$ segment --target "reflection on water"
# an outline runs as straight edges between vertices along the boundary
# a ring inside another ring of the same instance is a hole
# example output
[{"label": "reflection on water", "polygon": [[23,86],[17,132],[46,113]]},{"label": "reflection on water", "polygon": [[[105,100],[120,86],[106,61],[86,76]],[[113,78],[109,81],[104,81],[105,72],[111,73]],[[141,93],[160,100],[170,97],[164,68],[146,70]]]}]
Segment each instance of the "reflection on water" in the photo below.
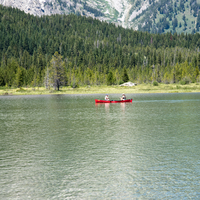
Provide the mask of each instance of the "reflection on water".
[{"label": "reflection on water", "polygon": [[[114,199],[200,199],[200,186],[199,182],[200,170],[200,139],[199,135],[200,125],[200,94],[143,94],[139,95],[127,94],[133,99],[133,103],[99,104],[95,104],[94,99],[99,99],[100,95],[67,95],[0,97],[0,186],[1,190],[0,199]],[[112,94],[113,99],[118,97],[118,94]]]},{"label": "reflection on water", "polygon": [[100,108],[105,107],[106,114],[107,113],[109,113],[110,103],[95,103],[95,105],[96,107],[102,109]]},{"label": "reflection on water", "polygon": [[125,112],[125,109],[126,103],[120,103],[122,111]]},{"label": "reflection on water", "polygon": [[[105,111],[108,112],[109,112],[110,108],[111,105],[112,107],[112,104],[114,108],[114,106],[113,103],[95,103],[96,108],[98,108],[105,107]],[[125,112],[126,104],[132,104],[130,103],[118,103],[116,104],[120,105],[122,111]]]},{"label": "reflection on water", "polygon": [[109,112],[110,103],[105,103],[105,108],[106,112]]}]

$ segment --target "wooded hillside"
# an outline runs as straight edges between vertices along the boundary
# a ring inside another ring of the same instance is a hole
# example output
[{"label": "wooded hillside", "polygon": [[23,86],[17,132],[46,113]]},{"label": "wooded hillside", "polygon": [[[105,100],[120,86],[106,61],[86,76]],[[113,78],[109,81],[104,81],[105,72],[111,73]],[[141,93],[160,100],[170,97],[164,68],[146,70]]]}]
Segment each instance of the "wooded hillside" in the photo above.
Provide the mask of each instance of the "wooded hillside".
[{"label": "wooded hillside", "polygon": [[153,34],[126,29],[91,18],[73,15],[57,15],[40,17],[36,17],[25,13],[17,9],[0,6],[0,86],[4,85],[17,87],[24,86],[39,86],[44,85],[49,86],[54,85],[53,74],[55,75],[55,70],[53,70],[54,61],[61,59],[59,73],[62,74],[60,84],[69,85],[76,87],[79,85],[102,84],[118,84],[124,81],[124,73],[127,73],[130,81],[139,83],[156,81],[166,83],[172,83],[179,82],[186,83],[199,81],[200,57],[199,49],[200,43],[200,34],[173,34],[169,33],[165,34]]}]

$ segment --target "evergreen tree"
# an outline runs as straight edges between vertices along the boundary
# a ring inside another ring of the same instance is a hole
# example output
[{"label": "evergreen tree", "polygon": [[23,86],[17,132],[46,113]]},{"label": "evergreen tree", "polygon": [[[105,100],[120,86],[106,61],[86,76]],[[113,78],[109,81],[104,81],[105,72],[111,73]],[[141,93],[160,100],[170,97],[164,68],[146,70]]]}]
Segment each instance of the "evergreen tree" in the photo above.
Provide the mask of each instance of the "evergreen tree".
[{"label": "evergreen tree", "polygon": [[107,85],[112,85],[114,82],[113,72],[111,71],[109,71],[107,78]]},{"label": "evergreen tree", "polygon": [[58,91],[60,88],[60,86],[64,85],[65,76],[64,71],[64,62],[62,60],[62,56],[56,52],[55,53],[52,57],[51,61],[50,62],[50,67],[49,72],[50,70],[50,75],[51,81],[53,85],[55,90],[57,89]]},{"label": "evergreen tree", "polygon": [[4,73],[3,68],[0,67],[0,86],[4,86],[5,84],[4,77]]},{"label": "evergreen tree", "polygon": [[129,77],[127,73],[126,67],[123,68],[122,81],[124,82],[128,82],[129,81]]},{"label": "evergreen tree", "polygon": [[196,66],[194,74],[195,74],[195,79],[197,79],[197,77],[198,77],[200,73],[198,67]]},{"label": "evergreen tree", "polygon": [[47,67],[45,76],[45,80],[44,81],[46,89],[50,89],[50,81],[49,68]]},{"label": "evergreen tree", "polygon": [[200,71],[200,52],[198,55],[198,68]]},{"label": "evergreen tree", "polygon": [[16,73],[19,67],[19,65],[16,59],[14,58],[10,58],[12,59],[8,59],[7,66],[5,66],[4,75],[5,85],[6,83],[8,87],[9,85],[9,87],[13,85],[16,79]]},{"label": "evergreen tree", "polygon": [[16,75],[16,86],[18,87],[22,87],[23,85],[23,81],[24,77],[23,76],[23,72],[21,68],[19,67],[18,67]]}]

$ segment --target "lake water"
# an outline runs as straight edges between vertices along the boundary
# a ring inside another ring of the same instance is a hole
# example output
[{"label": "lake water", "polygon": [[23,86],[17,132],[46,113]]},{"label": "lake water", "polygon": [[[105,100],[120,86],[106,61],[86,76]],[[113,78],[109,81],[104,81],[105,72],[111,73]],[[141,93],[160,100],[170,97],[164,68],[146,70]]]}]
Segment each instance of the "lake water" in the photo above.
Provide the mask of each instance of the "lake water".
[{"label": "lake water", "polygon": [[[11,96],[0,96],[0,199],[200,199],[200,93],[188,93],[186,94],[127,94],[127,98],[133,98],[133,102],[124,104],[95,104],[94,98],[103,99],[104,95],[99,94],[91,95]],[[119,94],[110,94],[110,99],[119,99]]]}]

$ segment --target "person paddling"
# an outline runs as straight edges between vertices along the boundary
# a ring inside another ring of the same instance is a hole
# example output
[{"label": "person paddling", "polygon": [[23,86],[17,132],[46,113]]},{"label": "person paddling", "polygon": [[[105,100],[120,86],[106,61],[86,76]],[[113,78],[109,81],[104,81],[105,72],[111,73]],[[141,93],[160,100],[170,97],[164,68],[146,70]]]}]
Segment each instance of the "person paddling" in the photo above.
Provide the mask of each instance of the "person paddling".
[{"label": "person paddling", "polygon": [[107,101],[109,101],[109,97],[108,94],[106,94],[105,99]]},{"label": "person paddling", "polygon": [[123,92],[121,99],[122,100],[126,100],[126,97],[124,93]]}]

